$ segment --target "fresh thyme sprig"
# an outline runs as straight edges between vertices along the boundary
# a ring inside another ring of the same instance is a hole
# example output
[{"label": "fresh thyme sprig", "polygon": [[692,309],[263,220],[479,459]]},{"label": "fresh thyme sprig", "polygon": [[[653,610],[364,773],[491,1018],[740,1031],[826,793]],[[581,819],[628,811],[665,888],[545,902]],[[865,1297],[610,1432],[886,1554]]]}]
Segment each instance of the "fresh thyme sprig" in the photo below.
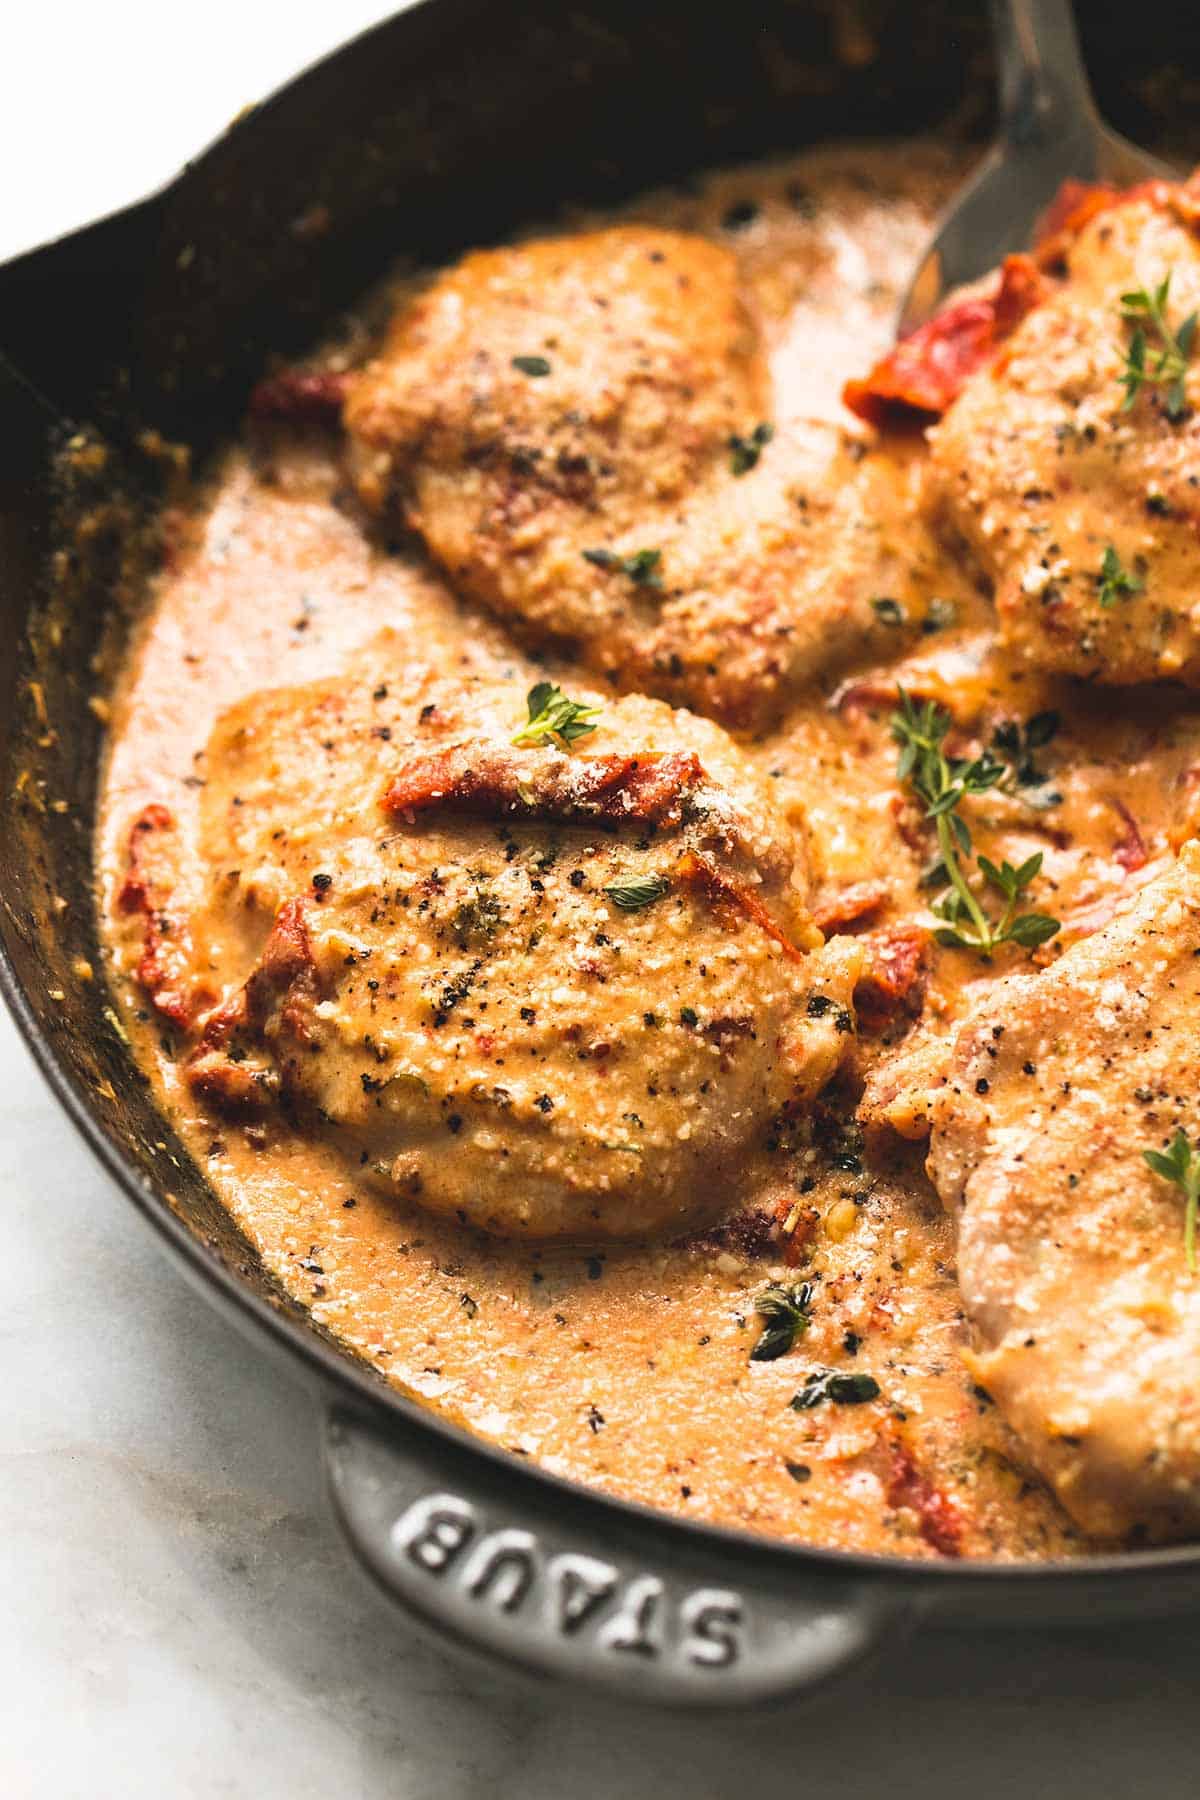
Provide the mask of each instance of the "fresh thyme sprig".
[{"label": "fresh thyme sprig", "polygon": [[595,730],[595,721],[603,708],[570,700],[558,686],[543,680],[530,689],[527,696],[528,719],[510,738],[514,746],[531,746],[551,742],[561,749],[569,750],[573,742]]},{"label": "fresh thyme sprig", "polygon": [[[1143,386],[1166,386],[1165,410],[1172,423],[1182,418],[1187,410],[1186,373],[1199,317],[1194,310],[1173,333],[1167,321],[1167,308],[1171,278],[1169,271],[1152,291],[1144,288],[1121,294],[1121,317],[1135,326],[1123,363],[1123,369],[1118,381],[1126,390],[1122,410],[1130,410]],[[1151,335],[1156,341],[1152,348]]]},{"label": "fresh thyme sprig", "polygon": [[1185,1198],[1184,1244],[1189,1269],[1194,1275],[1197,1269],[1196,1246],[1197,1216],[1200,1205],[1200,1142],[1195,1147],[1191,1144],[1182,1128],[1178,1128],[1166,1151],[1148,1150],[1143,1152],[1144,1161],[1154,1173],[1179,1187]]},{"label": "fresh thyme sprig", "polygon": [[892,734],[901,748],[897,768],[898,780],[907,782],[935,825],[940,856],[936,875],[947,883],[946,889],[931,910],[943,923],[933,932],[938,943],[974,950],[986,959],[1007,941],[1031,949],[1049,940],[1060,928],[1060,922],[1043,913],[1017,913],[1019,900],[1040,872],[1043,858],[1039,851],[1017,867],[1005,860],[998,866],[981,855],[976,864],[986,886],[996,890],[1005,902],[997,920],[989,919],[969,880],[963,859],[973,855],[972,834],[957,807],[968,794],[982,793],[1004,784],[1010,768],[987,748],[973,759],[948,757],[943,745],[951,723],[950,715],[933,701],[918,703],[901,688],[898,707],[891,719]]}]

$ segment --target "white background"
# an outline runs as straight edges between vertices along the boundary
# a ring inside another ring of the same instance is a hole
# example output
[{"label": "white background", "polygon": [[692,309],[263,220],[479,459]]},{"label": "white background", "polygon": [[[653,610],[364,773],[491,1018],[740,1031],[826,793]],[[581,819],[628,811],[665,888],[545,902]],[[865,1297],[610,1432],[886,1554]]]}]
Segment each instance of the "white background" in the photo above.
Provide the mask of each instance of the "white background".
[{"label": "white background", "polygon": [[[5,1800],[167,1800],[232,1796],[249,1800],[475,1800],[765,1800],[774,1795],[852,1800],[1122,1800],[1147,1793],[1168,1800],[1200,1793],[1200,1630],[1191,1621],[1075,1634],[920,1636],[827,1698],[762,1720],[668,1719],[550,1688],[515,1690],[429,1650],[354,1573],[326,1514],[318,1480],[318,1409],[308,1394],[247,1350],[183,1284],[63,1124],[5,1018],[0,1020],[0,1244],[0,1795]],[[25,248],[148,192],[252,99],[387,8],[215,0],[195,9],[110,0],[103,4],[9,8],[0,58],[0,257]]]}]

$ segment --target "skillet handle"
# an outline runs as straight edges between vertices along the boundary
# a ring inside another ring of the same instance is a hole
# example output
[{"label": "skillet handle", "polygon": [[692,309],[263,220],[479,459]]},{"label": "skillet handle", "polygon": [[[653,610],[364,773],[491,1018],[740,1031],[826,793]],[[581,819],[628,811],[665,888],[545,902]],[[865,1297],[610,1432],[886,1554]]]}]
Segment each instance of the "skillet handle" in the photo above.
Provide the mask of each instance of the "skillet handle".
[{"label": "skillet handle", "polygon": [[904,1615],[901,1606],[876,1583],[817,1560],[790,1570],[751,1543],[726,1555],[648,1513],[612,1510],[597,1498],[543,1484],[518,1464],[512,1467],[430,1431],[401,1436],[391,1423],[386,1430],[361,1415],[334,1406],[326,1419],[326,1469],[337,1518],[357,1557],[391,1597],[419,1620],[460,1645],[543,1676],[560,1676],[661,1705],[743,1706],[806,1692],[864,1657]]}]

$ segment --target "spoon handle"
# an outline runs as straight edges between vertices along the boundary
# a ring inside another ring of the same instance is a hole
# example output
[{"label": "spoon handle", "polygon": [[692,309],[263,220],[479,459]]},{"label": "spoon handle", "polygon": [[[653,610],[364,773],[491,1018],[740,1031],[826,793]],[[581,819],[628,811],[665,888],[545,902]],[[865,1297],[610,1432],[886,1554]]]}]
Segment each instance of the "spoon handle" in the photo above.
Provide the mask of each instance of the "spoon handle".
[{"label": "spoon handle", "polygon": [[1027,146],[1099,126],[1099,120],[1083,60],[1071,0],[993,0],[991,5],[997,62],[1001,140],[1015,146]]}]

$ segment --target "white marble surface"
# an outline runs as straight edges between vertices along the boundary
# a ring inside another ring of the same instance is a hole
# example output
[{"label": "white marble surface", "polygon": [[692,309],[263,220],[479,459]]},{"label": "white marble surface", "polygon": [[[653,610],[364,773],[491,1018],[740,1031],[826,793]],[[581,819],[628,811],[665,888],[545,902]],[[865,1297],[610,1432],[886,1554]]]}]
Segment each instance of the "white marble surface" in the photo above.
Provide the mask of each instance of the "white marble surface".
[{"label": "white marble surface", "polygon": [[[1021,1797],[1118,1800],[1143,1792],[1173,1800],[1200,1790],[1200,1624],[1019,1636],[925,1636],[813,1705],[752,1721],[660,1717],[551,1688],[517,1688],[457,1666],[424,1643],[354,1571],[325,1510],[318,1469],[319,1415],[313,1398],[235,1337],[181,1280],[64,1124],[6,1019],[0,1018],[0,1170],[7,1288],[0,1328],[0,1788],[4,1800],[207,1800],[211,1795],[249,1800],[475,1800],[701,1800],[834,1792],[843,1800]],[[240,106],[330,43],[388,9],[366,1],[269,7],[260,0],[211,0],[199,11],[112,0],[103,7],[50,5],[24,10],[0,60],[1,257],[147,192]]]},{"label": "white marble surface", "polygon": [[0,259],[36,246],[144,196],[168,181],[246,106],[268,95],[296,71],[413,0],[289,0],[286,8],[267,0],[206,0],[203,6],[162,5],[160,0],[44,0],[37,6],[7,9],[0,65]]}]

